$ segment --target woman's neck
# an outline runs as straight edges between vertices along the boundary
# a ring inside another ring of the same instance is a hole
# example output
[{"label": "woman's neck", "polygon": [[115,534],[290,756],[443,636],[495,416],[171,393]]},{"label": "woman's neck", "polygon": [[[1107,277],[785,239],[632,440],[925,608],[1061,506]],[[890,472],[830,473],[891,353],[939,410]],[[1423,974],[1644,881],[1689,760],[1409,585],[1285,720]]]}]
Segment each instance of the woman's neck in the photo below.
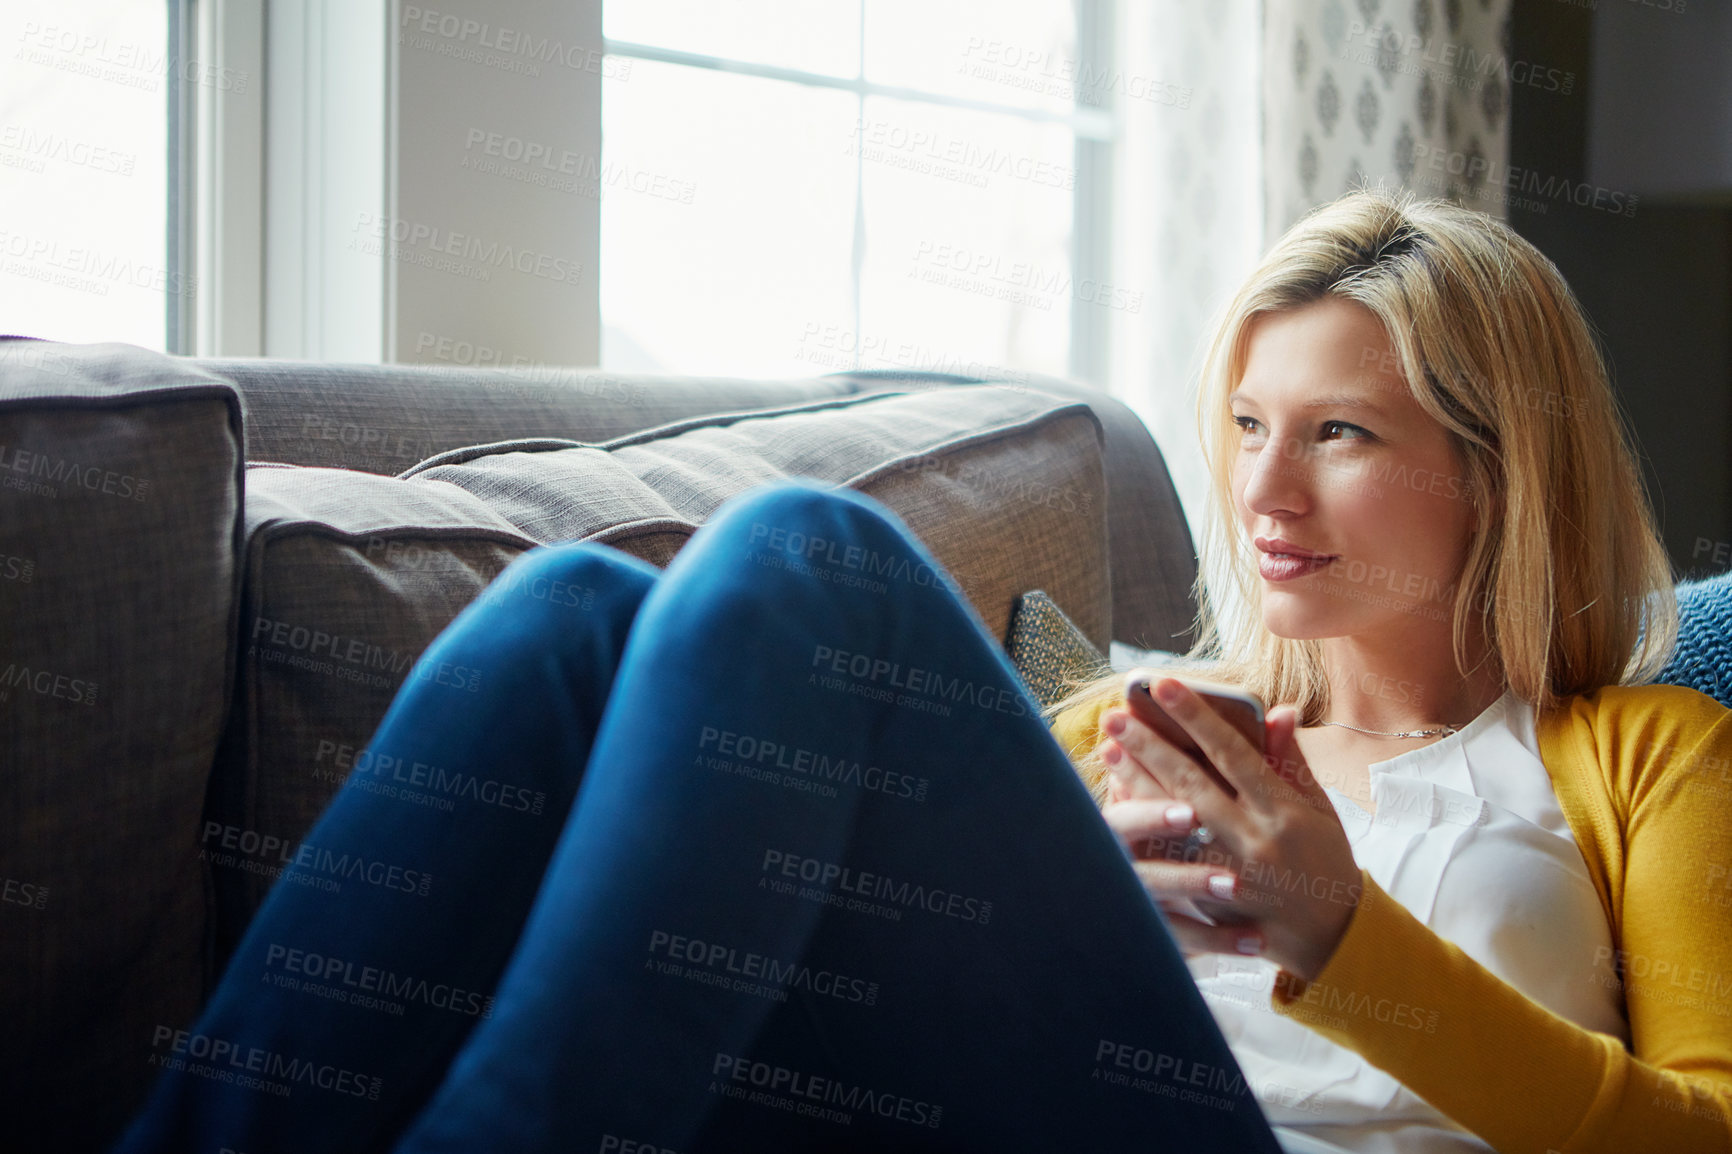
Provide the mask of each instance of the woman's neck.
[{"label": "woman's neck", "polygon": [[1437,639],[1409,636],[1374,644],[1357,637],[1328,638],[1321,642],[1323,662],[1331,684],[1330,705],[1324,720],[1383,733],[1405,732],[1446,726],[1464,727],[1500,697],[1505,690],[1501,671],[1480,646],[1471,675],[1463,678],[1446,640],[1437,645]]}]

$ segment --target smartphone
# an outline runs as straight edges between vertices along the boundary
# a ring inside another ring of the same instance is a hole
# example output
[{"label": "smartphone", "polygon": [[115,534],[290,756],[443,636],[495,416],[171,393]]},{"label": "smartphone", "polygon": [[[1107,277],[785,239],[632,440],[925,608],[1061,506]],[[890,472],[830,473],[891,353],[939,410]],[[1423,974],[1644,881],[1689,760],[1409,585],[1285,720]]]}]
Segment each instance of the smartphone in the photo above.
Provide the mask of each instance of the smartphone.
[{"label": "smartphone", "polygon": [[[1154,681],[1166,676],[1173,676],[1204,699],[1210,707],[1241,732],[1260,754],[1265,750],[1265,707],[1257,696],[1234,687],[1145,668],[1129,671],[1125,681],[1127,709],[1138,719],[1155,730],[1186,754],[1216,781],[1230,797],[1237,798],[1237,792],[1213,766],[1205,753],[1179,722],[1154,699],[1151,688]],[[1215,925],[1250,925],[1250,919],[1219,903],[1193,898],[1188,903],[1205,921]]]},{"label": "smartphone", "polygon": [[[1230,797],[1237,798],[1237,792],[1213,766],[1202,749],[1179,722],[1156,701],[1151,692],[1152,682],[1174,674],[1141,667],[1129,671],[1125,683],[1126,706],[1133,716],[1154,730],[1187,755],[1216,781]],[[1265,749],[1265,710],[1262,701],[1254,695],[1234,687],[1187,677],[1174,677],[1195,693],[1242,734],[1260,754]]]}]

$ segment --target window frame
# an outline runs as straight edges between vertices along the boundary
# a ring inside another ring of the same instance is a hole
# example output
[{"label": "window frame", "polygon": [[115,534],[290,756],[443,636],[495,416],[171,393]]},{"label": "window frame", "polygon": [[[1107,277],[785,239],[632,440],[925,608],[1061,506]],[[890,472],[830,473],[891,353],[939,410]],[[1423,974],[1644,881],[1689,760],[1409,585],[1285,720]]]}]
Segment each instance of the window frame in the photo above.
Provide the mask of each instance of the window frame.
[{"label": "window frame", "polygon": [[[343,140],[344,162],[383,170],[379,212],[391,212],[401,168],[428,158],[400,156],[400,121],[413,115],[397,103],[396,0],[310,0],[299,19],[266,0],[165,0],[171,13],[171,49],[179,60],[198,61],[196,74],[245,75],[249,82],[244,95],[178,79],[168,86],[171,119],[169,268],[181,274],[186,291],[168,304],[167,345],[172,352],[206,356],[295,356],[320,359],[334,352],[353,360],[421,359],[396,341],[397,329],[422,323],[419,313],[406,321],[395,292],[395,268],[385,267],[383,286],[334,285],[317,260],[319,208],[332,194],[315,179],[328,167],[332,142],[309,130],[308,116],[326,106],[385,90],[381,142]],[[1126,109],[1113,87],[1077,93],[1080,100],[1098,99],[1060,112],[864,80],[864,68],[847,78],[637,44],[600,35],[606,0],[583,0],[594,21],[593,42],[610,54],[853,92],[862,108],[867,95],[970,110],[1068,127],[1075,143],[1071,260],[1072,283],[1115,283],[1124,260],[1110,242],[1121,191],[1115,187],[1126,156]],[[1067,374],[1109,390],[1114,386],[1115,345],[1137,340],[1136,325],[1072,294]],[[1125,65],[1118,0],[1074,0],[1079,75],[1108,75]],[[377,63],[350,76],[317,68],[320,29],[334,21],[369,43],[380,39]],[[310,310],[334,293],[344,315],[378,316],[379,348],[371,353],[350,341],[331,350]],[[575,364],[569,351],[537,352],[531,341],[526,355]],[[863,175],[858,158],[854,218],[862,220]],[[584,331],[599,346],[599,307]],[[506,216],[524,207],[500,193]]]},{"label": "window frame", "polygon": [[169,13],[167,104],[169,151],[167,168],[168,234],[165,259],[169,284],[179,286],[165,298],[166,350],[174,355],[255,356],[264,354],[264,128],[265,0],[166,0]]},{"label": "window frame", "polygon": [[[920,88],[875,82],[865,78],[865,0],[861,0],[861,47],[854,77],[844,77],[603,37],[604,55],[694,68],[855,94],[858,126],[864,124],[867,97],[879,97],[1006,116],[1036,123],[1065,125],[1074,135],[1075,177],[1072,192],[1071,284],[1089,280],[1097,284],[1111,282],[1112,254],[1109,242],[1113,205],[1113,158],[1122,128],[1109,86],[1099,103],[1081,104],[1068,113],[939,93]],[[1067,375],[1106,389],[1109,383],[1112,320],[1102,309],[1072,293]],[[1101,75],[1114,66],[1114,0],[1075,0],[1078,75]],[[864,157],[857,152],[853,232],[858,237],[864,213]],[[852,269],[853,329],[861,331],[859,258]],[[859,371],[861,352],[856,346],[852,368]]]}]

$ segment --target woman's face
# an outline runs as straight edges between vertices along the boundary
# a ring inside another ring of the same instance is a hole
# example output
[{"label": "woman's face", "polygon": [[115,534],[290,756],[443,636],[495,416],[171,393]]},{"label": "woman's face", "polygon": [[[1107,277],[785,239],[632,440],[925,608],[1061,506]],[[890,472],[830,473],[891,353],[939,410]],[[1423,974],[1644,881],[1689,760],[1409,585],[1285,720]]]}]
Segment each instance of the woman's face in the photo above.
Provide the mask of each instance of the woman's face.
[{"label": "woman's face", "polygon": [[1262,580],[1264,625],[1278,636],[1295,639],[1374,635],[1398,638],[1439,623],[1447,636],[1457,581],[1475,522],[1465,474],[1446,430],[1412,400],[1380,322],[1363,306],[1336,297],[1297,309],[1261,315],[1251,323],[1245,372],[1229,403],[1239,434],[1231,478],[1238,517],[1254,546]]}]

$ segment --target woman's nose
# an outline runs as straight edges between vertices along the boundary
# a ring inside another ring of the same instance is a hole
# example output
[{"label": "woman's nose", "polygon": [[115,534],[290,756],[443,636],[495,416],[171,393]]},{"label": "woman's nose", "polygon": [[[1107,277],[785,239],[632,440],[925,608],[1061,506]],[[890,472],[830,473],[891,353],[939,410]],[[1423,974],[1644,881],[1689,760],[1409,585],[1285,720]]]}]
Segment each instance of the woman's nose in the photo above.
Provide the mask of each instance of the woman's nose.
[{"label": "woman's nose", "polygon": [[1267,514],[1279,511],[1302,512],[1308,507],[1313,478],[1312,465],[1299,442],[1292,438],[1271,435],[1255,453],[1254,459],[1249,463],[1241,494],[1241,501],[1252,513]]}]

